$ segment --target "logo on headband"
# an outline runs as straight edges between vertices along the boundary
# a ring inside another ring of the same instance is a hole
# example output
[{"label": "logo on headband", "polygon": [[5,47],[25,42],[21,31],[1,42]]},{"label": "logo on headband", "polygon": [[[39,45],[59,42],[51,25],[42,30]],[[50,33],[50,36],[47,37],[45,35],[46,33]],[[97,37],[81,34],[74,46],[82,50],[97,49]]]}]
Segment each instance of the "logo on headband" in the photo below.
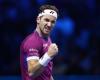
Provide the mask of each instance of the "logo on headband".
[{"label": "logo on headband", "polygon": [[57,12],[53,10],[45,9],[47,10],[42,11],[44,12],[39,13],[38,17],[45,15],[48,15],[46,14],[51,15],[57,18]]},{"label": "logo on headband", "polygon": [[53,11],[49,12],[53,14],[54,12]]}]

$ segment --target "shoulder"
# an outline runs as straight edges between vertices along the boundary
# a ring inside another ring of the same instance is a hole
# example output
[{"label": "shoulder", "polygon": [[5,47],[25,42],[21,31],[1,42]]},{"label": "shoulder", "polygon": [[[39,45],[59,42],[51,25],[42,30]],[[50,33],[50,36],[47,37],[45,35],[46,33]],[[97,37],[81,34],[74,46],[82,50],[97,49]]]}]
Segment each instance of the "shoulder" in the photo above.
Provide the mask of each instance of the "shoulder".
[{"label": "shoulder", "polygon": [[22,46],[24,50],[26,50],[32,48],[40,48],[42,45],[40,38],[33,32],[33,33],[26,37],[23,41],[21,45],[21,48]]}]

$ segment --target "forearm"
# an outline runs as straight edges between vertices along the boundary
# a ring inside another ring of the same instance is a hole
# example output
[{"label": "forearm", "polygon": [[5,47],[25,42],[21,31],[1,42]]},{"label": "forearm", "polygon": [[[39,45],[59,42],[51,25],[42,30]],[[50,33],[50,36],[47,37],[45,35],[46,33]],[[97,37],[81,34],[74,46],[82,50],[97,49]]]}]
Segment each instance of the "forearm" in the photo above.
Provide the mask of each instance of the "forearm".
[{"label": "forearm", "polygon": [[29,71],[29,75],[32,76],[36,77],[40,75],[41,74],[43,70],[43,66],[38,62],[34,63],[36,64],[30,66]]},{"label": "forearm", "polygon": [[48,64],[51,60],[52,58],[49,57],[47,53],[46,53],[43,55],[44,56],[39,59],[40,60],[34,61],[34,64],[32,60],[32,64],[30,60],[30,64],[28,65],[29,67],[29,75],[33,76],[31,75],[36,76],[40,75],[43,70],[44,67],[48,65]]},{"label": "forearm", "polygon": [[34,75],[35,76],[36,75],[37,76],[43,71],[43,67],[47,66],[48,64],[53,58],[57,53],[58,52],[58,48],[57,48],[56,44],[51,44],[48,50],[48,52],[43,55],[40,59],[35,61],[36,60],[32,60],[32,64],[30,60],[28,63],[30,64],[28,66],[29,70],[28,68],[29,74],[30,76]]}]

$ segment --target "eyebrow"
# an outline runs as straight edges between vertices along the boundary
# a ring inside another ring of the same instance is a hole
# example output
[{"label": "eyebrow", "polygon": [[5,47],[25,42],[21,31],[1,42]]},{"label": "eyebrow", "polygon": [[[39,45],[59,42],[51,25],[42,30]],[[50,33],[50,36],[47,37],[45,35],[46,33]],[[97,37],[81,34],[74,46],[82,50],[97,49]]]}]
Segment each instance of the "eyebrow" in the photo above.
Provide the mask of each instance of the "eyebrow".
[{"label": "eyebrow", "polygon": [[[50,19],[48,18],[43,19],[46,20],[50,21]],[[51,20],[51,22],[56,22],[56,20]]]}]

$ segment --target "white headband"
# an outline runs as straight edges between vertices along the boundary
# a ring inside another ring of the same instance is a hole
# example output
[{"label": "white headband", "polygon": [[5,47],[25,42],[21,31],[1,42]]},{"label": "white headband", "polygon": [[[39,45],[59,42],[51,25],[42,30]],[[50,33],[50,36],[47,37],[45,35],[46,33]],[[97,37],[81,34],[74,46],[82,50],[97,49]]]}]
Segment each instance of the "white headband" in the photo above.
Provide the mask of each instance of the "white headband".
[{"label": "white headband", "polygon": [[57,12],[53,10],[47,9],[43,11],[44,12],[39,13],[38,17],[45,15],[48,15],[46,14],[53,16],[57,18]]}]

